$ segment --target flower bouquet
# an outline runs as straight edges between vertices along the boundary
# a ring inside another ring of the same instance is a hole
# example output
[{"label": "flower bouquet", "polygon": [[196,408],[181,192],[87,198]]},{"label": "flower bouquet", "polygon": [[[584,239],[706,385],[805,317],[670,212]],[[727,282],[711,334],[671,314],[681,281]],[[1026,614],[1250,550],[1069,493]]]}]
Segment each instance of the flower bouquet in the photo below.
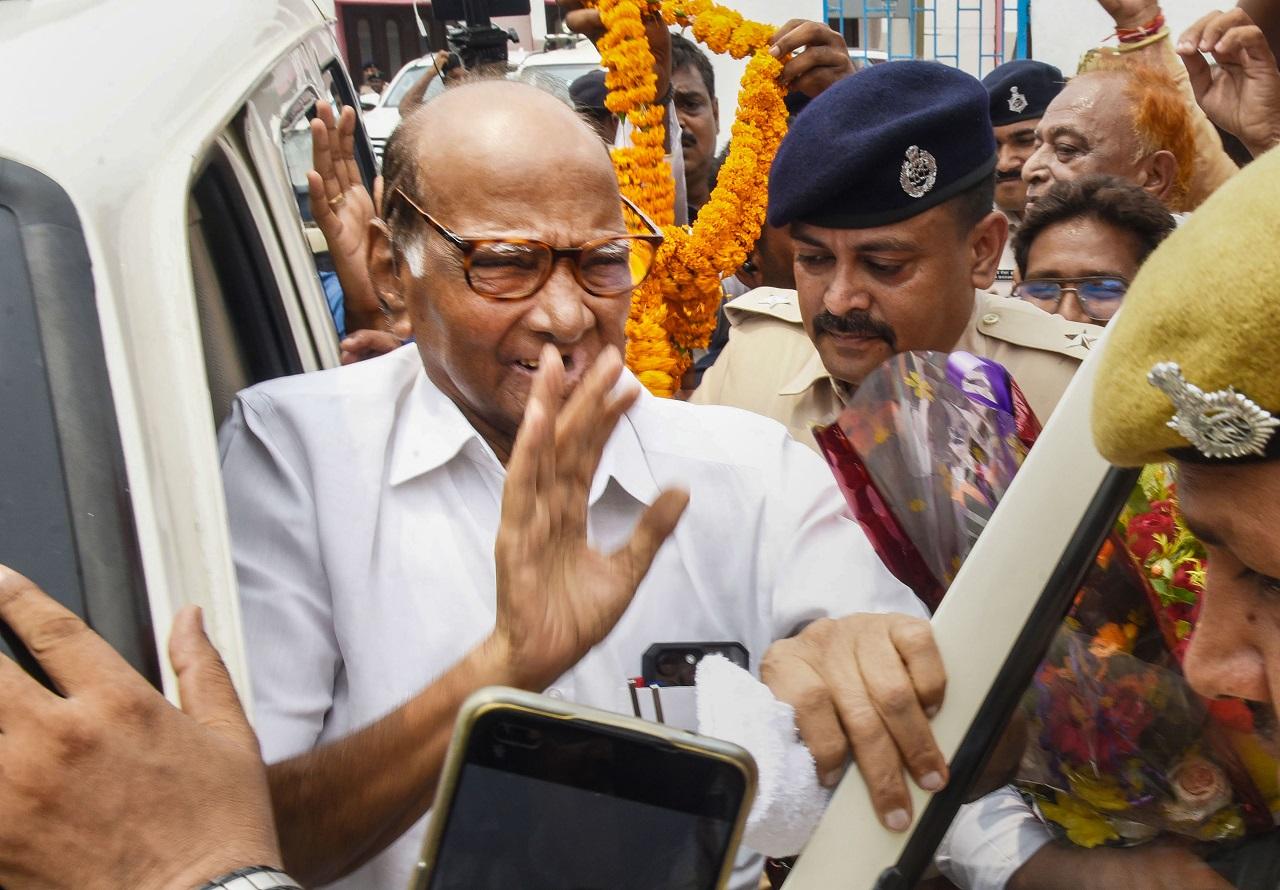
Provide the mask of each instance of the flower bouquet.
[{"label": "flower bouquet", "polygon": [[1019,782],[1044,820],[1077,846],[1132,845],[1168,832],[1203,841],[1232,839],[1271,828],[1279,808],[1275,751],[1255,724],[1252,712],[1241,702],[1206,702],[1191,690],[1179,669],[1198,616],[1205,554],[1176,514],[1174,486],[1168,467],[1146,468],[1109,541],[1100,554],[1024,700],[1034,742],[1025,754]]},{"label": "flower bouquet", "polygon": [[[1280,811],[1279,749],[1243,702],[1205,702],[1187,685],[1180,668],[1197,619],[1204,580],[1204,552],[1179,519],[1170,470],[1159,466],[1146,469],[1090,572],[1023,702],[1032,728],[1018,783],[1043,820],[1063,837],[1082,847],[1138,844],[1166,832],[1202,841],[1228,840],[1271,830]],[[886,565],[932,609],[936,607],[1034,441],[1039,428],[1012,381],[1000,365],[965,354],[906,353],[889,360],[863,382],[835,423],[814,432],[854,513]]]},{"label": "flower bouquet", "polygon": [[965,353],[912,352],[896,355],[866,378],[835,423],[815,429],[815,436],[854,514],[886,566],[934,610],[1007,488],[1040,428],[1017,386],[1000,364]]}]

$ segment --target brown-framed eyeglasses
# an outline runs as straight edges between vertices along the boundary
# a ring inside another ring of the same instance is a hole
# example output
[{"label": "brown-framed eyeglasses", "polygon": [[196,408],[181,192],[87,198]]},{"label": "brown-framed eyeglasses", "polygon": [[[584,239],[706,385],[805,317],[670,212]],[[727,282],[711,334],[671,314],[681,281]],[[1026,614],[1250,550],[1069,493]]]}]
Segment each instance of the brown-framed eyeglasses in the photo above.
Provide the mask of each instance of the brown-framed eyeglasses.
[{"label": "brown-framed eyeglasses", "polygon": [[592,240],[576,247],[555,247],[539,240],[518,238],[467,238],[454,233],[423,209],[398,187],[395,193],[462,254],[466,281],[473,291],[483,296],[500,299],[519,299],[530,296],[542,288],[550,278],[556,263],[563,259],[570,260],[573,274],[579,285],[590,294],[601,297],[626,296],[647,277],[663,239],[659,227],[633,203],[624,197],[623,202],[650,230],[649,234],[614,235]]}]

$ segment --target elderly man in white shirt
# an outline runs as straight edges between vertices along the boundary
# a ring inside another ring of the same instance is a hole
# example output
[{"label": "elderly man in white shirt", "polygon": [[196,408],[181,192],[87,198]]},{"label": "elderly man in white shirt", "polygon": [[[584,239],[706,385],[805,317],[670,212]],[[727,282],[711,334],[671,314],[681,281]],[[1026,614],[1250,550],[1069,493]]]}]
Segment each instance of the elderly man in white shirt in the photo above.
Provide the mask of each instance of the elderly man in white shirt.
[{"label": "elderly man in white shirt", "polygon": [[[579,610],[550,625],[530,627],[514,649],[503,596],[539,596],[537,584],[512,591],[510,553],[495,574],[495,539],[517,427],[552,362],[567,391],[615,384],[632,288],[647,269],[655,239],[628,237],[611,164],[597,136],[557,100],[521,83],[479,82],[452,90],[413,114],[387,153],[384,215],[370,230],[369,269],[377,292],[403,295],[417,343],[369,363],[271,382],[242,393],[221,435],[223,467],[252,671],[257,727],[269,769],[287,867],[301,879],[353,888],[403,887],[416,856],[453,716],[467,692],[498,682],[624,710],[625,680],[639,673],[643,651],[657,641],[740,641],[779,698],[797,705],[797,724],[824,777],[833,782],[851,755],[871,786],[884,824],[900,831],[910,822],[904,771],[928,791],[945,785],[947,768],[928,728],[928,714],[941,703],[945,678],[920,603],[881,566],[858,526],[847,515],[825,465],[776,423],[735,410],[623,395],[636,380],[624,372],[609,398],[570,399],[578,424],[608,438],[581,511],[581,533],[624,568],[584,581]],[[603,611],[583,627],[581,614],[622,589],[635,596],[624,613]],[[688,491],[690,505],[668,538],[679,509],[664,489]],[[576,436],[558,427],[556,457],[572,453]],[[572,537],[573,527],[556,529],[548,540]],[[656,553],[646,575],[645,537]]]}]

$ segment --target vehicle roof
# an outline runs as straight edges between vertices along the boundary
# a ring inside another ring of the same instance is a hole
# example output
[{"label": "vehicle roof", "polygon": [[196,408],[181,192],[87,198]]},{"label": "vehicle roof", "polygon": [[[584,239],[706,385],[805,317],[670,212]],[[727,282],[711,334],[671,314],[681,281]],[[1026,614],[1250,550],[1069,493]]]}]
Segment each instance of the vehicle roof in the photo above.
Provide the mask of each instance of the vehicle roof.
[{"label": "vehicle roof", "polygon": [[110,191],[122,196],[174,161],[192,165],[195,154],[272,62],[325,20],[313,0],[225,0],[212,4],[174,3],[170,0],[27,0],[0,3],[0,82],[33,87],[0,91],[0,154],[37,168],[59,182],[78,204],[92,194],[106,199]]},{"label": "vehicle roof", "polygon": [[558,49],[528,54],[520,66],[521,70],[527,67],[538,67],[552,65],[563,65],[600,64],[600,54],[589,41],[582,41],[575,47],[568,49]]}]

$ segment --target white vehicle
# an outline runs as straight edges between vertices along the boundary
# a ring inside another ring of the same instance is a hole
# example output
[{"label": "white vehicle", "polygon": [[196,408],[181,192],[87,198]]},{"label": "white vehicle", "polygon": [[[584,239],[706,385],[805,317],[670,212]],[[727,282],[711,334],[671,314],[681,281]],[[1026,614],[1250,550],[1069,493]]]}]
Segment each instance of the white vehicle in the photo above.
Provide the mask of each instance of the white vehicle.
[{"label": "white vehicle", "polygon": [[[397,72],[379,98],[374,108],[363,112],[364,125],[376,156],[380,164],[386,142],[398,124],[401,116],[399,106],[400,101],[420,80],[433,65],[432,57],[428,56],[408,62]],[[428,87],[424,98],[430,99],[444,90],[443,81],[438,75]]]},{"label": "white vehicle", "polygon": [[553,78],[563,84],[566,89],[576,78],[595,70],[601,70],[600,54],[589,40],[581,39],[573,48],[555,49],[529,54],[519,66],[515,73],[516,78],[533,82],[537,79]]},{"label": "white vehicle", "polygon": [[[203,606],[208,627],[252,713],[216,437],[235,392],[262,380],[338,365],[336,332],[320,285],[298,185],[308,118],[321,98],[348,106],[357,101],[327,18],[312,0],[237,0],[176,8],[169,0],[90,0],[49,6],[0,2],[0,80],[16,84],[29,71],[67,72],[52,104],[47,91],[0,91],[0,386],[0,562],[24,572],[82,616],[152,682],[177,695],[162,652],[174,612],[189,601]],[[1107,470],[1088,439],[1089,386],[1097,356],[1087,362],[955,583],[934,623],[951,678],[935,734],[952,759],[952,785],[929,803],[918,792],[916,832],[891,836],[875,819],[860,781],[851,770],[788,887],[870,889],[891,868],[903,879],[877,885],[909,888],[932,852],[999,726],[1023,691],[1099,542],[1129,491],[1125,475]],[[94,71],[111,95],[131,97],[123,107],[79,88],[80,71]],[[359,164],[367,183],[374,175],[373,156],[361,131]]]}]

